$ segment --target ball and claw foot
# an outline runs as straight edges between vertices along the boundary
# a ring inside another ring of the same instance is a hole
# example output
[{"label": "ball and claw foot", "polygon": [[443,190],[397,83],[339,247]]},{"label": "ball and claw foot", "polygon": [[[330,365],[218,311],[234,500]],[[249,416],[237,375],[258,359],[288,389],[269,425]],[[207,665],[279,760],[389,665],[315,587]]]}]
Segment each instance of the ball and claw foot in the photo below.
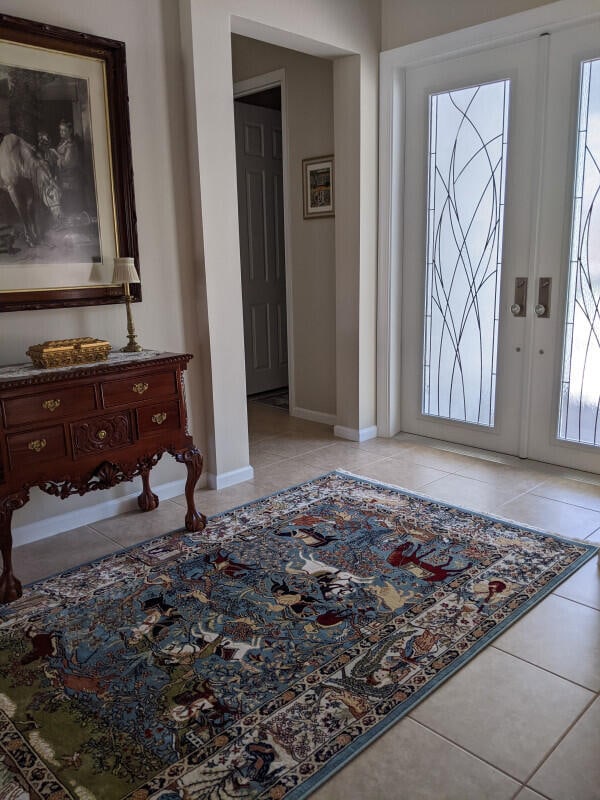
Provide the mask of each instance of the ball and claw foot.
[{"label": "ball and claw foot", "polygon": [[185,526],[187,531],[192,532],[197,532],[202,530],[206,527],[207,519],[205,515],[199,512],[194,508],[187,511],[185,519]]},{"label": "ball and claw foot", "polygon": [[0,604],[6,604],[19,599],[23,594],[21,582],[16,578],[12,572],[8,573],[4,572],[0,577]]},{"label": "ball and claw foot", "polygon": [[145,512],[155,510],[159,505],[159,498],[156,494],[152,492],[149,481],[149,473],[146,472],[142,474],[143,491],[137,498],[139,508]]},{"label": "ball and claw foot", "polygon": [[23,593],[21,582],[14,576],[12,562],[12,543],[11,524],[13,512],[25,505],[29,498],[29,490],[25,488],[19,492],[0,498],[0,550],[2,558],[2,571],[0,575],[0,604],[10,603],[21,597]]},{"label": "ball and claw foot", "polygon": [[187,478],[185,488],[185,493],[187,505],[187,512],[185,518],[185,526],[187,531],[196,532],[203,530],[207,521],[206,516],[196,510],[194,494],[196,485],[202,471],[203,465],[203,458],[200,452],[194,446],[186,450],[172,453],[178,463],[182,463],[186,465],[187,471]]}]

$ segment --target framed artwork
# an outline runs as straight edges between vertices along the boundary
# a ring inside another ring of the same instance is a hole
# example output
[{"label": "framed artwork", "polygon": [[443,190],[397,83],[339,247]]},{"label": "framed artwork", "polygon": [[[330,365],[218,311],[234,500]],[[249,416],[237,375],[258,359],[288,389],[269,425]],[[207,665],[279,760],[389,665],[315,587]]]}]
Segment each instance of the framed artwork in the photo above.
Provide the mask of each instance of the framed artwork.
[{"label": "framed artwork", "polygon": [[333,155],[316,158],[304,159],[302,163],[303,167],[303,191],[304,219],[308,219],[320,217],[334,217],[334,159]]},{"label": "framed artwork", "polygon": [[[133,257],[139,269],[124,43],[0,14],[0,311],[68,307],[123,302],[123,286],[112,284],[113,257]],[[141,299],[140,284],[130,286],[134,299]]]}]

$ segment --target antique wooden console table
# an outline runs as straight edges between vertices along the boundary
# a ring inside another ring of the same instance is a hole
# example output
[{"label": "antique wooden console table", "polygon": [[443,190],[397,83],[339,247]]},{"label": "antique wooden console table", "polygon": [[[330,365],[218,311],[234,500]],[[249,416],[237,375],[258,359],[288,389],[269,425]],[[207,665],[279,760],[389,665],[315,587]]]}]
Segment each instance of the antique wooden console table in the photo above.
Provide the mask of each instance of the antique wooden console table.
[{"label": "antique wooden console table", "polygon": [[45,492],[62,499],[113,486],[138,476],[142,477],[142,491],[137,500],[143,512],[155,509],[160,501],[150,488],[149,472],[166,451],[187,467],[185,524],[188,531],[202,530],[207,519],[195,509],[194,490],[202,470],[203,459],[187,430],[187,415],[182,374],[192,356],[144,351],[138,354],[111,353],[108,361],[66,368],[39,370],[28,364],[0,368],[0,549],[3,559],[3,570],[0,579],[0,603],[7,603],[22,596],[21,584],[12,571],[11,515],[28,501],[30,488],[36,486]]}]

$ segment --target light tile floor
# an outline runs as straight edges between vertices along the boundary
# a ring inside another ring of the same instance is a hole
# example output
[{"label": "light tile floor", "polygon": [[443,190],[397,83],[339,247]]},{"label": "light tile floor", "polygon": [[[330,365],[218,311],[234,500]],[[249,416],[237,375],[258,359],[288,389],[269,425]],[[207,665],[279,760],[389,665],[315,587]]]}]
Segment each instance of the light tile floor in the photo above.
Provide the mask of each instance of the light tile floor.
[{"label": "light tile floor", "polygon": [[[600,576],[597,559],[592,560],[404,718],[314,793],[315,800],[511,800],[600,800]],[[222,491],[198,490],[198,508],[210,515],[340,467],[460,505],[526,523],[569,536],[600,542],[600,477],[518,459],[407,436],[354,444],[333,438],[330,428],[290,417],[282,411],[252,402],[249,406],[251,462],[255,469],[254,480]],[[148,515],[126,514],[15,549],[15,571],[24,582],[37,579],[180,526],[185,500],[179,496]]]}]

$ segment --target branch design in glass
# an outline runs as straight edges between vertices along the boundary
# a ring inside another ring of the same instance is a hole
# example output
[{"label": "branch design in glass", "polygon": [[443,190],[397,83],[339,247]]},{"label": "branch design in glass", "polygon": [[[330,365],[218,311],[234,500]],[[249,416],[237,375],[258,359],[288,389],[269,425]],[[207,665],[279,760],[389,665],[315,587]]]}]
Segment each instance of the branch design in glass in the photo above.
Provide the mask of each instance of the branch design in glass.
[{"label": "branch design in glass", "polygon": [[590,445],[600,446],[600,204],[598,200],[600,192],[600,59],[584,61],[581,65],[579,109],[577,123],[577,146],[572,213],[569,274],[566,310],[558,434],[559,439]]},{"label": "branch design in glass", "polygon": [[425,310],[422,410],[424,414],[490,427],[494,424],[498,328],[508,124],[509,80],[504,80],[430,95],[426,263],[427,268]]}]

